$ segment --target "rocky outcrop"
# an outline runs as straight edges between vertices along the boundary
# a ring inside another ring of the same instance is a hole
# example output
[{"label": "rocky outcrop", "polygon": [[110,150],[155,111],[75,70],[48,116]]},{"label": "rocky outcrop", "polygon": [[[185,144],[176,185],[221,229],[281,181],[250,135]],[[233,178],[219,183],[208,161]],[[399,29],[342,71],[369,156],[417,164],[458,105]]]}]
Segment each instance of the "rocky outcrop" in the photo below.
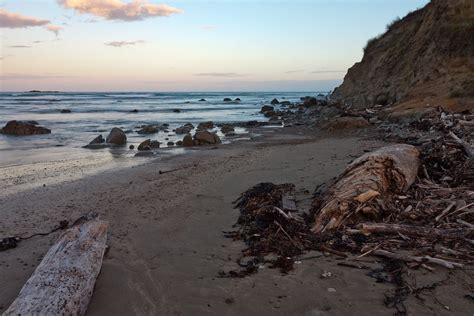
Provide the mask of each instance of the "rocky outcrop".
[{"label": "rocky outcrop", "polygon": [[106,139],[106,142],[110,144],[120,145],[124,145],[127,143],[127,139],[126,135],[123,130],[119,129],[121,128],[114,127],[109,134]]},{"label": "rocky outcrop", "polygon": [[13,120],[15,121],[9,121],[0,131],[0,133],[8,135],[22,136],[33,135],[46,134],[50,134],[51,130],[41,126],[38,126],[38,123],[34,121],[19,121]]},{"label": "rocky outcrop", "polygon": [[161,143],[155,140],[148,139],[139,144],[139,145],[137,149],[140,151],[150,150],[160,148]]},{"label": "rocky outcrop", "polygon": [[198,125],[197,129],[199,130],[203,130],[212,129],[214,128],[214,123],[211,121],[207,121],[209,122],[202,122]]},{"label": "rocky outcrop", "polygon": [[200,146],[201,145],[209,145],[222,143],[219,137],[216,133],[211,133],[207,131],[197,131],[194,137],[194,145]]},{"label": "rocky outcrop", "polygon": [[474,109],[474,2],[466,0],[433,0],[423,8],[413,12],[388,26],[386,33],[371,40],[367,43],[362,60],[349,69],[342,84],[332,94],[331,99],[343,102],[356,108],[370,107],[376,104],[387,106],[395,106],[394,109],[399,111],[410,110],[416,111],[422,107],[440,105],[448,109],[459,110]]}]

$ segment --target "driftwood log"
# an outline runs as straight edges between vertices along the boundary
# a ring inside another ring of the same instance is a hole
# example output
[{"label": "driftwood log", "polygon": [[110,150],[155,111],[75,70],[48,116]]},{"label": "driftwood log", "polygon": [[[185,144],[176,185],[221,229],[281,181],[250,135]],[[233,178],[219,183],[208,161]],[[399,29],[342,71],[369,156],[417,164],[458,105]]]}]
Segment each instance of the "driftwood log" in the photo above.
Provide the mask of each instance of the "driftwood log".
[{"label": "driftwood log", "polygon": [[357,226],[359,232],[366,234],[368,233],[383,234],[401,234],[412,237],[429,237],[442,238],[461,239],[469,237],[470,235],[474,235],[474,229],[470,228],[460,228],[442,229],[430,227],[423,226],[407,225],[400,224],[378,223],[364,223]]},{"label": "driftwood log", "polygon": [[32,275],[20,291],[19,295],[3,315],[83,315],[86,311],[101,267],[106,245],[108,222],[99,220],[97,214],[91,214],[80,219],[70,228],[63,233],[59,239],[49,250]]},{"label": "driftwood log", "polygon": [[314,206],[315,222],[312,231],[318,233],[338,228],[359,214],[371,211],[370,207],[365,210],[364,205],[372,200],[379,197],[383,199],[395,194],[400,194],[406,191],[416,179],[419,165],[419,152],[414,146],[403,144],[397,144],[384,147],[364,155],[352,162],[336,180],[322,195]]}]

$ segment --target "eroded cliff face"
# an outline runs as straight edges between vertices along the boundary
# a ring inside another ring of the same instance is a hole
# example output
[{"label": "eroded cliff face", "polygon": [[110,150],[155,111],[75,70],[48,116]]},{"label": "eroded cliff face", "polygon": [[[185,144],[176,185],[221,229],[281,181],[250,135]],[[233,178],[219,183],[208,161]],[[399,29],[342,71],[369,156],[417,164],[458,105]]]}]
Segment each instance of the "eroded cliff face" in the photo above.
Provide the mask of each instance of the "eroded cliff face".
[{"label": "eroded cliff face", "polygon": [[369,107],[378,103],[402,110],[441,105],[448,108],[465,109],[474,109],[474,0],[432,0],[427,6],[409,14],[389,27],[386,33],[368,43],[362,60],[349,69],[342,85],[333,92],[332,98],[358,108]]}]

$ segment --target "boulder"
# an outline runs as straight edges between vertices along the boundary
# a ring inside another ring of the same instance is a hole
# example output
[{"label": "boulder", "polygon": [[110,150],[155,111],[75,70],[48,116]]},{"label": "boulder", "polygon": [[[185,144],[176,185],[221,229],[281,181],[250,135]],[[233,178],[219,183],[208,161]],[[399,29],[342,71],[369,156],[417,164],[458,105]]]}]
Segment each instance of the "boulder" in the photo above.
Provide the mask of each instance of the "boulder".
[{"label": "boulder", "polygon": [[242,101],[241,100],[240,98],[237,98],[233,101],[238,102]]},{"label": "boulder", "polygon": [[190,147],[194,146],[194,142],[191,134],[186,134],[188,135],[185,135],[182,142],[182,146],[186,147]]},{"label": "boulder", "polygon": [[315,97],[311,97],[307,96],[309,97],[305,97],[303,101],[303,104],[305,107],[309,107],[318,105],[318,101]]},{"label": "boulder", "polygon": [[183,146],[183,142],[181,141],[177,141],[176,144],[176,146]]},{"label": "boulder", "polygon": [[233,100],[229,98],[224,98],[223,101],[226,102],[230,102]]},{"label": "boulder", "polygon": [[272,117],[277,116],[277,113],[276,112],[272,110],[273,111],[268,111],[264,113],[264,116],[267,117]]},{"label": "boulder", "polygon": [[139,151],[148,150],[159,148],[160,148],[160,144],[158,141],[154,140],[146,139],[148,140],[146,140],[139,144],[138,149]]},{"label": "boulder", "polygon": [[276,98],[272,100],[271,103],[273,105],[277,105],[281,103],[279,102],[278,99],[277,100]]},{"label": "boulder", "polygon": [[226,124],[221,127],[221,131],[223,134],[227,134],[231,132],[234,132],[235,130],[235,129],[232,125]]},{"label": "boulder", "polygon": [[283,101],[279,103],[281,104],[280,105],[284,106],[288,106],[292,104],[290,101]]},{"label": "boulder", "polygon": [[15,121],[9,121],[0,131],[2,133],[7,135],[24,136],[30,135],[49,134],[51,133],[51,130],[41,126],[36,126],[39,124],[34,121],[19,121],[13,120]]},{"label": "boulder", "polygon": [[328,130],[343,130],[363,128],[370,126],[370,124],[367,119],[364,118],[359,116],[356,117],[352,116],[344,116],[346,117],[341,117],[335,118],[330,121],[326,124],[323,127]]},{"label": "boulder", "polygon": [[158,133],[159,129],[155,126],[149,125],[145,126],[143,126],[138,132],[138,134],[151,134]]},{"label": "boulder", "polygon": [[211,133],[207,131],[198,131],[194,136],[194,144],[197,145],[219,144],[221,141],[219,137],[216,133]]},{"label": "boulder", "polygon": [[199,130],[205,130],[214,128],[214,123],[211,121],[207,121],[209,122],[203,122],[199,123],[198,127],[196,128]]},{"label": "boulder", "polygon": [[88,145],[84,146],[83,147],[83,148],[94,149],[99,149],[103,148],[110,147],[110,144],[106,144],[105,141],[105,140],[102,135],[99,135],[91,141]]},{"label": "boulder", "polygon": [[176,144],[174,142],[170,141],[167,143],[167,146],[173,146]]},{"label": "boulder", "polygon": [[207,100],[203,98],[198,101],[200,102],[205,102]]},{"label": "boulder", "polygon": [[179,109],[173,109],[173,112],[175,113],[179,113],[182,111]]},{"label": "boulder", "polygon": [[70,113],[73,112],[69,109],[62,109],[61,108],[60,113],[67,114],[65,113]]},{"label": "boulder", "polygon": [[115,127],[114,127],[109,134],[106,139],[106,142],[112,144],[120,145],[124,145],[127,143],[127,139],[126,135],[122,129]]},{"label": "boulder", "polygon": [[186,134],[190,133],[191,130],[194,129],[194,125],[190,123],[186,123],[186,124],[180,127],[176,128],[175,133],[178,134]]},{"label": "boulder", "polygon": [[134,109],[129,112],[131,113],[137,113],[140,111],[138,109]]},{"label": "boulder", "polygon": [[276,109],[273,106],[265,105],[263,106],[262,107],[260,112],[263,113],[265,113],[269,111],[273,111]]}]

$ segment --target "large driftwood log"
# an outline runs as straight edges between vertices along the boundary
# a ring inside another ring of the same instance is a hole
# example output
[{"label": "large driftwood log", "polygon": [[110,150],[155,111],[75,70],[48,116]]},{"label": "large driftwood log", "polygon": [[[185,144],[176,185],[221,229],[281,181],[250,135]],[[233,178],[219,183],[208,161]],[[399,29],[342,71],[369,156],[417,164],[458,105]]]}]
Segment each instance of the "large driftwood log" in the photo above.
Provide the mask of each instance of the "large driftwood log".
[{"label": "large driftwood log", "polygon": [[3,315],[83,315],[86,311],[101,267],[106,245],[108,223],[98,219],[97,215],[88,215],[75,223],[72,227],[64,232],[59,239],[50,249],[32,275],[20,291],[19,295]]},{"label": "large driftwood log", "polygon": [[337,228],[354,217],[360,209],[361,205],[377,197],[384,198],[391,195],[405,192],[411,185],[415,181],[419,165],[419,152],[414,146],[402,144],[387,146],[366,154],[353,161],[320,198],[316,204],[315,223],[312,230],[317,233]]}]

